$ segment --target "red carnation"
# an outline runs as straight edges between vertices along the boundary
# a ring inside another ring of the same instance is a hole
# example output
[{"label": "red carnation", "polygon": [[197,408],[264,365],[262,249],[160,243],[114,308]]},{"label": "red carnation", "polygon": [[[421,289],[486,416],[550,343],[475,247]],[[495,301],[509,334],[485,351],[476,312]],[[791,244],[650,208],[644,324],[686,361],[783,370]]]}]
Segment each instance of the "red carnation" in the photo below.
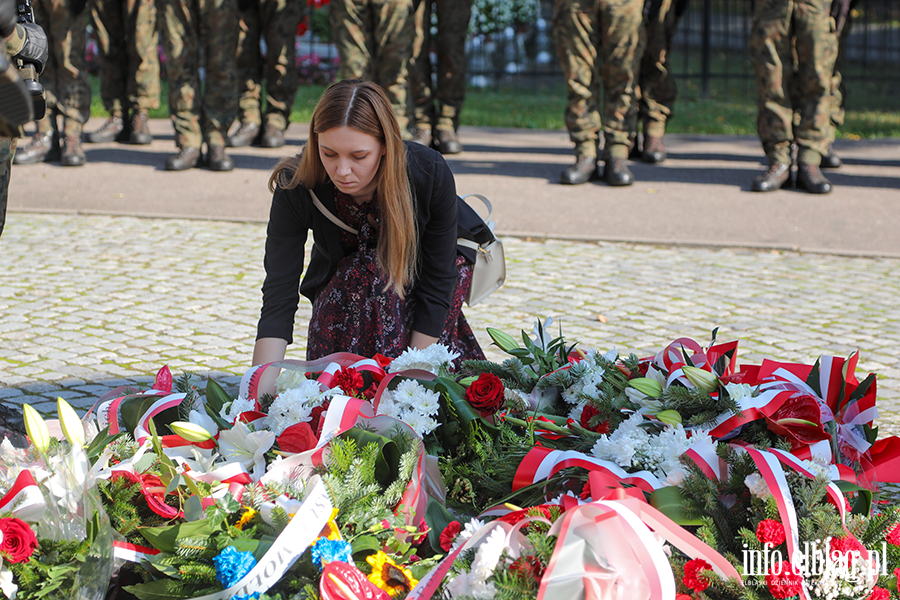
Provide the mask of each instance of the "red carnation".
[{"label": "red carnation", "polygon": [[540,581],[544,573],[545,567],[536,556],[532,555],[521,556],[512,563],[509,568],[510,572],[526,580],[532,580],[536,582]]},{"label": "red carnation", "polygon": [[781,561],[772,566],[765,577],[766,584],[773,597],[780,600],[798,595],[801,591],[802,575],[794,569],[789,561]]},{"label": "red carnation", "polygon": [[829,557],[842,558],[849,558],[849,553],[856,552],[860,555],[865,554],[865,549],[858,539],[850,536],[839,538],[831,538],[830,545]]},{"label": "red carnation", "polygon": [[339,387],[347,396],[355,396],[358,391],[364,384],[364,380],[362,375],[359,371],[352,367],[343,367],[334,374],[331,386],[333,388]]},{"label": "red carnation", "polygon": [[30,558],[38,546],[36,535],[27,523],[17,518],[0,518],[0,533],[2,533],[2,542],[0,542],[0,554],[9,561],[13,563],[29,562]]},{"label": "red carnation", "polygon": [[886,536],[886,541],[890,544],[896,546],[900,546],[900,524],[896,524]]},{"label": "red carnation", "polygon": [[770,417],[765,418],[768,429],[775,433],[788,439],[794,448],[811,444],[832,438],[825,430],[821,420],[821,412],[818,399],[808,394],[798,394],[785,401],[779,409]]},{"label": "red carnation", "polygon": [[457,521],[451,521],[440,534],[440,548],[446,552],[449,552],[452,547],[453,542],[461,531],[461,524]]},{"label": "red carnation", "polygon": [[867,600],[890,600],[890,592],[886,589],[875,586],[873,589],[871,594]]},{"label": "red carnation", "polygon": [[682,580],[685,586],[695,591],[704,591],[709,585],[707,581],[702,575],[703,571],[712,569],[711,565],[706,561],[698,558],[692,560],[685,564],[684,569],[684,576]]},{"label": "red carnation", "polygon": [[504,387],[502,382],[496,375],[489,373],[481,373],[477,379],[466,389],[466,398],[472,407],[480,412],[484,416],[492,414],[498,410],[504,403]]},{"label": "red carnation", "polygon": [[761,544],[767,544],[771,547],[777,546],[785,541],[784,527],[782,523],[771,519],[765,519],[758,524],[756,531],[756,537]]},{"label": "red carnation", "polygon": [[598,410],[591,404],[586,404],[582,412],[580,419],[580,424],[583,428],[602,434],[608,434],[610,430],[610,424],[609,420],[598,420],[595,426],[590,426],[591,421],[595,416],[600,414]]}]

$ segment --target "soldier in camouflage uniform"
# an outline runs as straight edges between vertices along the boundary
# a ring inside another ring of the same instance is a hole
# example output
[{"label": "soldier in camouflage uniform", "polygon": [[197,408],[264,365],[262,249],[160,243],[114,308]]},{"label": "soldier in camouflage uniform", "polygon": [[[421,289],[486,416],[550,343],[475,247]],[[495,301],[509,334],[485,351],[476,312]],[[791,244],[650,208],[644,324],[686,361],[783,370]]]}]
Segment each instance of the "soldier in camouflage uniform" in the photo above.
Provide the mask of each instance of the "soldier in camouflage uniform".
[{"label": "soldier in camouflage uniform", "polygon": [[[285,145],[284,133],[288,125],[298,82],[295,41],[298,27],[302,17],[304,3],[297,0],[251,0],[242,7],[237,59],[238,83],[240,94],[238,116],[240,123],[239,128],[228,138],[229,145],[235,147],[249,146],[252,142],[262,147],[275,148]],[[262,115],[262,82],[264,74],[266,85],[266,110]],[[264,61],[260,51],[260,38],[265,38],[266,56]]]},{"label": "soldier in camouflage uniform", "polygon": [[[820,172],[821,157],[827,153],[831,126],[830,92],[837,40],[835,19],[830,15],[833,0],[756,0],[750,37],[750,52],[754,60],[759,93],[758,133],[769,163],[767,171],[753,180],[752,191],[766,192],[778,189],[789,183],[791,172],[791,143],[796,143],[798,148],[796,185],[812,193],[829,193],[832,185]],[[793,127],[792,87],[796,92],[796,103],[799,110],[799,126]],[[797,56],[797,67],[794,71],[794,51]],[[850,0],[835,0],[836,4]]]},{"label": "soldier in camouflage uniform", "polygon": [[[99,48],[100,80],[100,96],[110,117],[99,130],[87,135],[86,140],[92,143],[104,143],[118,139],[141,145],[150,144],[153,140],[148,125],[148,112],[159,107],[160,85],[160,71],[155,0],[93,0],[90,10]],[[126,133],[126,123],[130,120],[129,127]]]},{"label": "soldier in camouflage uniform", "polygon": [[[207,144],[206,166],[213,171],[231,171],[235,166],[225,151],[227,131],[237,112],[237,81],[235,63],[239,25],[239,14],[236,0],[157,0],[159,28],[164,44],[169,92],[169,110],[175,131],[175,142],[180,151],[166,161],[165,169],[179,171],[199,165],[202,145]],[[200,67],[205,66],[205,80],[201,86]],[[206,64],[201,66],[201,54]]]},{"label": "soldier in camouflage uniform", "polygon": [[400,125],[400,130],[405,139],[411,138],[407,102],[408,69],[415,32],[413,0],[331,0],[332,33],[339,53],[341,79],[361,79],[375,82],[385,90]]},{"label": "soldier in camouflage uniform", "polygon": [[821,167],[837,169],[842,165],[842,160],[834,153],[833,144],[837,129],[843,126],[845,114],[844,105],[847,91],[842,76],[843,59],[852,22],[852,12],[859,0],[851,0],[846,19],[840,28],[835,65],[831,81],[831,132],[829,138],[828,152],[822,157]]},{"label": "soldier in camouflage uniform", "polygon": [[[34,0],[32,4],[36,23],[41,24],[48,37],[50,56],[41,79],[46,95],[47,109],[45,117],[37,122],[37,131],[28,144],[17,152],[14,161],[16,165],[31,164],[55,158],[58,138],[62,143],[60,162],[62,166],[82,166],[87,161],[82,147],[83,128],[90,115],[91,93],[87,78],[85,55],[88,14],[82,0]],[[62,117],[62,129],[60,133],[57,117]]]},{"label": "soldier in camouflage uniform", "polygon": [[[416,33],[409,75],[415,125],[414,141],[426,145],[433,145],[443,154],[457,154],[463,150],[457,134],[461,110],[465,99],[467,61],[465,45],[469,21],[471,16],[472,0],[422,0],[415,12]],[[433,10],[437,20],[437,34],[433,39],[437,58],[437,86],[433,87],[430,51],[432,45],[431,26]]]},{"label": "soldier in camouflage uniform", "polygon": [[604,91],[602,125],[605,141],[603,178],[610,186],[632,185],[634,178],[627,164],[629,148],[636,131],[636,111],[634,107],[634,89],[638,78],[636,57],[644,0],[556,0],[553,21],[553,36],[567,84],[566,124],[570,138],[575,144],[576,163],[561,173],[560,181],[564,184],[581,184],[589,180],[597,169],[597,149],[601,125],[599,88],[601,77]]},{"label": "soldier in camouflage uniform", "polygon": [[[645,6],[646,17],[641,32],[641,39],[637,56],[641,57],[639,85],[636,89],[638,117],[643,130],[643,141],[641,155],[643,161],[649,163],[658,163],[665,160],[666,153],[663,141],[667,123],[674,115],[674,108],[677,95],[677,88],[675,80],[669,69],[668,59],[670,55],[672,40],[682,15],[686,9],[689,0],[662,0],[654,4],[648,0]],[[646,10],[651,4],[655,5],[653,11]]]}]

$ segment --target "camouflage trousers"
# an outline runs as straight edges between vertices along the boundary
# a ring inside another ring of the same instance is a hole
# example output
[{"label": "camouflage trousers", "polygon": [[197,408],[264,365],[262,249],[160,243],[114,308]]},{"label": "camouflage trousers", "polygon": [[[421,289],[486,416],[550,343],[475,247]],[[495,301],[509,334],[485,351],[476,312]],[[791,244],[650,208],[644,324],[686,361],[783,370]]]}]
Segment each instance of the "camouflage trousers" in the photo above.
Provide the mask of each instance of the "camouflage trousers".
[{"label": "camouflage trousers", "polygon": [[[826,154],[831,134],[831,91],[837,40],[834,19],[828,15],[832,0],[756,0],[750,37],[750,52],[754,61],[759,93],[758,133],[769,164],[791,164],[790,145],[795,141],[799,149],[798,162],[806,164],[820,165],[822,155]],[[793,127],[793,113],[796,108],[799,113],[799,125]],[[794,50],[797,57],[797,69],[794,68]],[[793,89],[796,95],[792,103]]]},{"label": "camouflage trousers", "polygon": [[400,125],[401,134],[409,138],[408,93],[408,68],[415,32],[415,27],[412,0],[332,0],[331,7],[332,30],[340,59],[340,79],[354,78],[373,81],[384,89]]},{"label": "camouflage trousers", "polygon": [[[235,118],[238,102],[235,63],[239,24],[236,0],[157,0],[159,27],[164,43],[169,90],[169,109],[175,130],[175,140],[178,147],[200,147],[205,140],[210,146],[224,146],[227,130]],[[200,67],[205,66],[205,79],[201,84]],[[201,65],[201,55],[205,60],[205,65]]]},{"label": "camouflage trousers", "polygon": [[[239,98],[238,118],[243,122],[269,125],[284,131],[287,127],[298,84],[295,41],[297,28],[302,17],[304,4],[296,0],[260,0],[241,12],[240,32],[238,40],[237,63]],[[262,113],[263,76],[265,80],[266,108],[264,118]],[[260,38],[265,39],[266,49],[265,59],[260,53]]]},{"label": "camouflage trousers", "polygon": [[602,128],[606,144],[603,157],[626,158],[636,129],[636,111],[634,107],[634,92],[638,77],[636,55],[642,18],[643,0],[556,0],[553,21],[553,37],[567,85],[566,125],[577,156],[596,156],[601,125],[599,88],[602,79],[603,89]]},{"label": "camouflage trousers", "polygon": [[100,97],[109,114],[127,115],[129,110],[145,113],[160,106],[160,70],[155,0],[94,0],[90,5],[91,16],[99,48],[100,83]]},{"label": "camouflage trousers", "polygon": [[16,148],[17,138],[13,137],[0,137],[0,235],[2,233],[5,223],[8,200],[8,192],[11,176],[11,167]]},{"label": "camouflage trousers", "polygon": [[[454,131],[458,129],[461,110],[465,99],[467,62],[465,45],[473,0],[422,0],[415,13],[416,33],[409,70],[410,91],[416,128],[426,130],[436,129]],[[431,59],[432,49],[436,55],[437,78],[435,87],[432,76],[433,65]],[[437,35],[432,38],[431,33],[432,13],[437,17]]]},{"label": "camouflage trousers", "polygon": [[50,52],[46,66],[39,79],[44,88],[48,114],[37,124],[40,133],[49,133],[58,130],[56,117],[61,115],[63,122],[63,135],[81,137],[83,127],[90,115],[91,91],[87,78],[85,55],[88,14],[86,10],[78,16],[73,16],[67,0],[34,0],[33,7],[36,21],[47,34]]},{"label": "camouflage trousers", "polygon": [[658,16],[652,19],[645,20],[641,33],[639,48],[637,55],[640,59],[640,69],[639,84],[636,89],[638,117],[643,126],[644,136],[663,137],[667,122],[673,118],[677,92],[676,80],[669,70],[668,59],[670,55],[672,41],[681,17],[674,0],[663,0]]}]

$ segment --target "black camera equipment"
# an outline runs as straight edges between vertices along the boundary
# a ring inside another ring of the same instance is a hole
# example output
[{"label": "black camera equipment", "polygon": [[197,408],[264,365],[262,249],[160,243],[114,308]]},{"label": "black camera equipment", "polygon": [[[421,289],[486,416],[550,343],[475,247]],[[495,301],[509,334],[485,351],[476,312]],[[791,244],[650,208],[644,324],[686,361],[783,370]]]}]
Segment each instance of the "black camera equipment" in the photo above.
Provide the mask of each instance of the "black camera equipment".
[{"label": "black camera equipment", "polygon": [[[28,90],[31,95],[34,109],[34,120],[39,120],[44,117],[46,110],[46,101],[43,88],[38,79],[38,74],[34,64],[18,58],[16,60],[20,75]],[[21,0],[17,5],[17,21],[20,23],[34,23],[34,12],[31,4],[31,0]]]}]

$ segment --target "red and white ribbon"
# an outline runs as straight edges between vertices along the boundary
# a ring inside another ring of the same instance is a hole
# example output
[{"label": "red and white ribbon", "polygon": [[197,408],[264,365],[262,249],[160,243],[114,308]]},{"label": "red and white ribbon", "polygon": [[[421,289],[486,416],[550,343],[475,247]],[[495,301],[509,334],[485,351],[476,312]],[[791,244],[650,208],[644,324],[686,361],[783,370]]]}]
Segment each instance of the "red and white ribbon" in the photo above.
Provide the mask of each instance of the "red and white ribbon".
[{"label": "red and white ribbon", "polygon": [[46,511],[46,502],[43,495],[32,474],[29,470],[23,470],[19,474],[10,489],[0,499],[0,510],[11,510],[13,516],[25,521],[34,523],[39,521],[43,518]]},{"label": "red and white ribbon", "polygon": [[161,552],[154,548],[118,541],[113,541],[113,554],[115,558],[124,561],[138,563],[150,556],[156,555]]},{"label": "red and white ribbon", "polygon": [[618,465],[612,462],[596,458],[577,451],[565,451],[553,450],[543,447],[533,447],[519,465],[513,483],[513,491],[517,490],[550,477],[561,470],[568,467],[580,467],[592,471],[600,471],[621,482],[635,486],[646,492],[651,492],[665,485],[654,475],[648,471],[641,471],[634,473],[627,472]]}]

